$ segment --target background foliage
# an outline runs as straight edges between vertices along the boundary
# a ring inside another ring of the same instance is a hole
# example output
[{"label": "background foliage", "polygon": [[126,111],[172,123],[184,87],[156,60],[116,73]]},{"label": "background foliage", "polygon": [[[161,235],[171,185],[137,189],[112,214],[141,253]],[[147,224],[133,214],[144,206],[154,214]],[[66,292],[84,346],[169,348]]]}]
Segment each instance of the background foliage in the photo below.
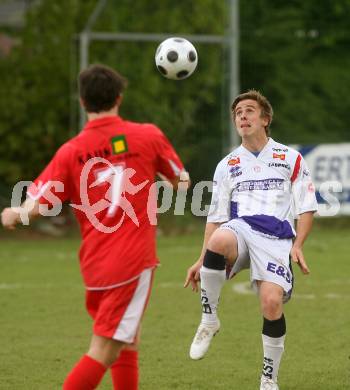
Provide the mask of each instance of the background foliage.
[{"label": "background foliage", "polygon": [[[272,128],[272,136],[284,143],[311,143],[348,141],[347,121],[350,54],[347,49],[350,37],[347,19],[350,11],[350,0],[332,0],[316,1],[251,0],[240,2],[240,65],[241,89],[254,88],[261,90],[271,101],[275,110],[275,118]],[[27,13],[24,29],[6,32],[20,39],[21,44],[14,48],[9,56],[0,58],[1,87],[0,92],[0,183],[9,185],[21,180],[34,178],[49,160],[59,145],[79,131],[75,80],[78,69],[76,34],[82,31],[96,3],[92,0],[63,0],[59,2],[45,1],[37,2]],[[156,71],[153,58],[157,43],[98,43],[91,44],[90,62],[104,62],[115,67],[129,79],[129,87],[125,95],[121,115],[136,121],[153,121],[161,127],[175,145],[195,181],[211,178],[215,165],[226,150],[229,129],[225,120],[227,112],[227,52],[217,45],[197,44],[200,59],[198,71],[186,81],[175,82],[164,79]],[[143,32],[166,32],[172,34],[224,34],[227,30],[227,1],[199,0],[190,3],[186,0],[170,1],[140,0],[132,3],[128,0],[110,0],[94,27],[94,31]]]}]

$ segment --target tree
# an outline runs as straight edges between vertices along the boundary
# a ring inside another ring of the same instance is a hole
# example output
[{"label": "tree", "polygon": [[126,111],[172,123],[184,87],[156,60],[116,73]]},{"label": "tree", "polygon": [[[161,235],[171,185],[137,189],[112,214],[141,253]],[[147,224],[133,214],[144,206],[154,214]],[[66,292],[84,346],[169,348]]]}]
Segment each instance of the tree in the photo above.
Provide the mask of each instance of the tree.
[{"label": "tree", "polygon": [[[71,1],[66,0],[59,3],[41,2],[28,14],[25,28],[20,34],[22,43],[7,60],[0,63],[2,74],[8,74],[0,94],[0,107],[7,107],[0,112],[0,133],[3,141],[0,146],[0,176],[9,184],[22,179],[31,179],[36,176],[60,144],[80,130],[70,119],[71,95],[76,86],[70,87],[71,74],[77,72],[76,45],[72,45],[74,35],[82,30],[96,2],[79,0]],[[157,43],[99,43],[91,43],[90,62],[102,62],[115,67],[129,79],[129,87],[125,94],[121,114],[135,121],[152,121],[159,125],[176,145],[186,163],[192,170],[192,176],[202,179],[211,156],[215,161],[220,153],[222,133],[220,122],[222,48],[206,45],[198,45],[200,60],[199,70],[188,80],[177,82],[167,80],[158,73],[154,64],[154,55]],[[169,0],[163,1],[161,8],[158,1],[138,1],[133,6],[132,19],[130,12],[130,1],[110,1],[95,26],[96,31],[170,32],[220,34],[224,33],[224,24],[217,22],[224,20],[224,5],[214,0],[203,0],[189,4],[184,0],[173,2]],[[207,24],[207,14],[216,15],[216,23]],[[75,105],[77,101],[75,92]]]},{"label": "tree", "polygon": [[241,6],[242,32],[242,85],[244,89],[254,87],[260,90],[269,97],[275,110],[275,118],[272,128],[272,135],[286,143],[315,144],[329,142],[342,142],[350,140],[347,129],[347,91],[350,80],[350,76],[347,70],[350,64],[350,57],[346,49],[349,45],[350,37],[347,25],[347,16],[350,11],[350,0],[327,0],[322,2],[297,0],[287,2],[279,0],[256,0]]},{"label": "tree", "polygon": [[[276,111],[271,134],[284,143],[308,143],[349,141],[347,129],[348,95],[350,56],[347,49],[350,37],[347,16],[350,11],[350,0],[305,1],[301,0],[240,0],[241,43],[240,48],[241,89],[255,88],[261,90],[271,101]],[[37,3],[28,14],[24,29],[17,34],[23,43],[12,51],[12,55],[0,61],[2,80],[0,94],[0,181],[9,185],[21,179],[33,179],[50,159],[59,145],[80,130],[73,114],[78,106],[75,79],[78,71],[76,34],[82,31],[96,3],[92,0],[63,0],[59,2],[43,1]],[[223,118],[227,111],[227,65],[226,52],[219,46],[198,43],[199,63],[197,71],[188,79],[179,82],[167,80],[158,73],[154,64],[154,53],[158,43],[93,42],[91,46],[90,62],[102,62],[115,67],[129,79],[129,87],[125,94],[120,114],[136,121],[153,121],[162,128],[178,149],[195,181],[211,178],[217,161],[221,158],[229,129]],[[227,27],[227,2],[214,0],[178,1],[139,0],[131,4],[130,0],[110,0],[94,27],[95,31],[144,32],[168,32],[172,34],[224,34]]]}]

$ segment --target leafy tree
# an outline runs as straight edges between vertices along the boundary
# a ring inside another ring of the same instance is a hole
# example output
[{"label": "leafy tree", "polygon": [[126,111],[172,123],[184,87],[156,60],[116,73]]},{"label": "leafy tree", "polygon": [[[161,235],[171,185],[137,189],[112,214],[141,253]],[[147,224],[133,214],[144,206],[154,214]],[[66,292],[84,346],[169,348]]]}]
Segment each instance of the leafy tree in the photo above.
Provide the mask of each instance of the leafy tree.
[{"label": "leafy tree", "polygon": [[[350,10],[350,0],[305,1],[295,0],[287,2],[280,0],[258,0],[241,4],[242,36],[241,48],[242,68],[242,89],[255,87],[268,96],[275,108],[275,119],[272,126],[273,136],[286,143],[310,143],[341,142],[350,141],[346,125],[347,119],[347,91],[350,80],[350,76],[347,70],[350,64],[350,57],[346,49],[350,42],[350,35],[346,18]],[[250,7],[251,3],[255,3],[255,7]]]},{"label": "leafy tree", "polygon": [[[77,71],[77,44],[73,37],[82,30],[94,6],[95,1],[65,0],[59,3],[41,2],[28,14],[25,27],[20,34],[21,44],[8,59],[0,63],[2,74],[7,74],[0,93],[0,107],[7,107],[0,112],[0,133],[3,141],[0,146],[0,175],[8,184],[23,179],[30,179],[36,176],[60,144],[79,131],[77,121],[72,121],[72,107],[77,107],[76,92],[72,103],[72,93],[76,87],[74,82]],[[195,177],[201,179],[208,168],[209,156],[217,159],[221,149],[222,128],[220,124],[222,49],[214,46],[198,45],[200,60],[199,71],[186,81],[176,82],[164,79],[157,71],[154,64],[154,54],[158,43],[91,42],[90,62],[102,62],[115,67],[129,79],[129,87],[125,94],[121,115],[136,121],[151,121],[158,124],[175,144]],[[133,4],[132,15],[130,11],[130,1],[109,1],[95,26],[96,31],[168,32],[219,34],[223,34],[224,5],[212,0],[203,0],[189,4],[184,0],[175,3],[168,0],[161,3],[157,1],[138,1]],[[216,15],[215,23],[207,24],[207,15]]]},{"label": "leafy tree", "polygon": [[0,94],[0,134],[2,142],[0,144],[0,173],[1,181],[12,183],[22,179],[31,179],[40,172],[44,165],[52,156],[57,146],[63,143],[70,133],[69,124],[70,100],[70,61],[72,40],[75,32],[81,30],[94,3],[93,1],[63,0],[59,3],[51,2],[41,2],[27,14],[25,27],[19,34],[21,44],[13,50],[11,56],[0,61],[0,71],[3,76]]},{"label": "leafy tree", "polygon": [[[350,40],[347,16],[350,10],[350,0],[290,0],[240,0],[240,23],[241,29],[240,62],[241,89],[255,88],[261,90],[271,100],[276,113],[272,129],[274,137],[286,143],[314,143],[348,141],[347,114],[350,56],[347,49]],[[94,0],[62,0],[58,2],[47,1],[37,2],[28,14],[24,29],[14,33],[22,42],[8,57],[0,60],[1,87],[0,94],[0,182],[10,184],[22,179],[33,179],[50,159],[59,145],[79,131],[75,80],[78,70],[76,34],[81,32],[96,4]],[[229,129],[224,118],[227,111],[227,53],[218,45],[196,44],[199,55],[198,70],[188,80],[177,82],[164,79],[156,70],[154,63],[154,53],[158,43],[132,42],[91,42],[90,62],[103,62],[116,68],[129,79],[129,87],[125,94],[120,114],[136,121],[153,121],[161,127],[176,146],[190,171],[194,181],[210,178],[217,162],[222,155]],[[94,26],[94,31],[143,32],[167,32],[171,34],[225,34],[227,26],[227,1],[207,0],[188,1],[154,0],[110,0]]]}]

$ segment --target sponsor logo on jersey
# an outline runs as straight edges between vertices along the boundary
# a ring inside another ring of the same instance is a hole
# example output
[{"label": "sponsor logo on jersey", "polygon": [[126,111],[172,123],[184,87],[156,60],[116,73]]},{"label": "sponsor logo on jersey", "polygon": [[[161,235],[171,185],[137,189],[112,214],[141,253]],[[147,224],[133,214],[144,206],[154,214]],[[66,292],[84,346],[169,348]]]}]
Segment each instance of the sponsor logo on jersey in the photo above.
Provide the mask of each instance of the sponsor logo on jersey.
[{"label": "sponsor logo on jersey", "polygon": [[109,158],[111,154],[111,152],[109,148],[105,148],[103,149],[95,150],[87,153],[84,155],[80,155],[78,156],[78,160],[79,164],[83,165],[84,164],[89,160],[96,157],[105,158]]},{"label": "sponsor logo on jersey", "polygon": [[239,183],[235,186],[234,191],[243,192],[243,191],[264,190],[283,190],[284,188],[284,180],[279,178],[270,178],[272,179],[254,180],[250,180],[244,181]]},{"label": "sponsor logo on jersey", "polygon": [[113,154],[117,155],[118,154],[124,153],[128,151],[128,147],[125,135],[118,135],[120,136],[113,137],[111,140]]},{"label": "sponsor logo on jersey", "polygon": [[228,165],[232,166],[236,165],[240,163],[240,157],[235,157],[237,158],[233,158],[228,161]]},{"label": "sponsor logo on jersey", "polygon": [[272,162],[273,163],[269,163],[268,166],[271,167],[283,168],[290,169],[290,165],[286,163],[282,163]]},{"label": "sponsor logo on jersey", "polygon": [[273,158],[276,159],[285,160],[285,154],[283,154],[273,153]]},{"label": "sponsor logo on jersey", "polygon": [[271,149],[275,152],[288,152],[288,148],[280,149],[282,148],[273,148]]},{"label": "sponsor logo on jersey", "polygon": [[303,172],[303,177],[307,177],[310,176],[310,172],[308,170],[304,169]]},{"label": "sponsor logo on jersey", "polygon": [[236,166],[232,166],[230,169],[230,173],[232,177],[236,177],[242,175],[241,167],[237,165]]}]

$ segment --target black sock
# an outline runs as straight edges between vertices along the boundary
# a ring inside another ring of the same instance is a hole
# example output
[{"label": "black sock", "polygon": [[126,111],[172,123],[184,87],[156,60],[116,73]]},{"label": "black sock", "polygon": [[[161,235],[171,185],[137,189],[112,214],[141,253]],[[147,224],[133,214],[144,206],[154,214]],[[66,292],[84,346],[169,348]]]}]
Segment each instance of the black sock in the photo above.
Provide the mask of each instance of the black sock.
[{"label": "black sock", "polygon": [[275,338],[282,337],[286,332],[286,323],[285,318],[283,313],[281,317],[281,318],[277,320],[269,320],[264,317],[263,327],[262,334],[266,335],[267,336]]},{"label": "black sock", "polygon": [[204,254],[203,266],[209,269],[218,270],[225,270],[226,262],[225,258],[224,256],[220,254],[207,249],[205,255]]}]

